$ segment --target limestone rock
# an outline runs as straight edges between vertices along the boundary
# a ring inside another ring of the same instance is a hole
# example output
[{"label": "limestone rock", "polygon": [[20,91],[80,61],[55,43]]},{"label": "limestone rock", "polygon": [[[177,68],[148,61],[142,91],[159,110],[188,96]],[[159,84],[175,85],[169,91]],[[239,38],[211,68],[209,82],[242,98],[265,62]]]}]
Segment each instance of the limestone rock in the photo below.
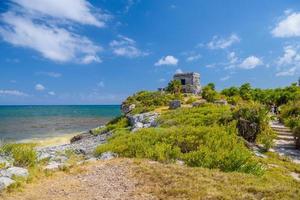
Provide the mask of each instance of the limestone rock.
[{"label": "limestone rock", "polygon": [[6,177],[0,177],[0,191],[4,190],[5,188],[14,183],[16,182],[10,178]]},{"label": "limestone rock", "polygon": [[199,100],[192,103],[192,107],[198,107],[204,105],[206,102],[207,104],[207,101],[203,99],[201,100]]},{"label": "limestone rock", "polygon": [[124,114],[128,114],[129,113],[134,109],[135,109],[136,105],[135,107],[135,104],[125,105],[127,104],[122,104],[121,106],[121,110]]},{"label": "limestone rock", "polygon": [[19,167],[11,167],[7,169],[7,171],[10,175],[9,177],[15,176],[19,177],[23,177],[25,178],[29,176],[29,173],[27,169]]},{"label": "limestone rock", "polygon": [[172,100],[169,104],[169,109],[176,109],[181,107],[181,103],[180,100]]},{"label": "limestone rock", "polygon": [[221,100],[217,100],[213,103],[217,104],[222,105],[227,105],[228,104],[226,100],[222,99]]},{"label": "limestone rock", "polygon": [[83,132],[85,133],[82,133],[73,137],[70,139],[70,143],[73,143],[80,140],[93,136],[88,132]]},{"label": "limestone rock", "polygon": [[132,116],[128,116],[129,121],[132,127],[132,130],[135,131],[141,128],[157,127],[157,123],[156,120],[159,114],[155,112],[147,112],[149,113],[145,113],[137,114]]},{"label": "limestone rock", "polygon": [[61,167],[64,165],[63,164],[55,161],[51,161],[53,162],[48,163],[48,165],[43,168],[46,170],[52,171],[57,170]]},{"label": "limestone rock", "polygon": [[109,160],[114,158],[118,156],[116,153],[110,152],[105,152],[103,153],[102,153],[99,159],[102,160]]}]

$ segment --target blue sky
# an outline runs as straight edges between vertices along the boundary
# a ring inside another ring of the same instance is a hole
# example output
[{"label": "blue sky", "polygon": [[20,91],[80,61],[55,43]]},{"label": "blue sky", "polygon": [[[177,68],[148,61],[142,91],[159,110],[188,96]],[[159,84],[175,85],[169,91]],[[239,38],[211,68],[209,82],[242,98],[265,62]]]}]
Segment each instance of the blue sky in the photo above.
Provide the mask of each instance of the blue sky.
[{"label": "blue sky", "polygon": [[300,71],[300,2],[296,0],[239,0],[202,0],[176,0],[80,0],[1,0],[0,8],[0,104],[118,104],[129,95],[139,90],[153,90],[166,85],[174,73],[195,71],[201,73],[201,83],[215,82],[218,89],[249,82],[255,87],[270,88],[285,86],[297,81]]}]

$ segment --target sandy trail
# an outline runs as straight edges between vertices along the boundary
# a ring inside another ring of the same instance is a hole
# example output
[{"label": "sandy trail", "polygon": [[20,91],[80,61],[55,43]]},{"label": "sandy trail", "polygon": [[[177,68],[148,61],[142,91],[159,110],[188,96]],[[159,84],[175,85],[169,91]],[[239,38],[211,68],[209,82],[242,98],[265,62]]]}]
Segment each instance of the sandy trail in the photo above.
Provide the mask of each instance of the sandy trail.
[{"label": "sandy trail", "polygon": [[59,173],[50,178],[44,179],[34,184],[30,184],[25,187],[22,192],[15,192],[11,194],[4,194],[0,199],[9,200],[91,200],[114,199],[156,199],[149,195],[140,193],[138,194],[135,193],[137,182],[132,178],[131,173],[130,161],[126,160],[117,160],[105,161],[99,161],[85,166],[81,166],[76,172],[70,173]]}]

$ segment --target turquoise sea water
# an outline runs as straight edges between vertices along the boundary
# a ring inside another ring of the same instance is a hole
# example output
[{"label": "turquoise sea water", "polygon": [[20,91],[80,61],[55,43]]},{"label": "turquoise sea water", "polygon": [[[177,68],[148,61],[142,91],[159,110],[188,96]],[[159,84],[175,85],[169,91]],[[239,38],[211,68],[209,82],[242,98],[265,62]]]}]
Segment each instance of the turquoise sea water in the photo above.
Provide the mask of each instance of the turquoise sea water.
[{"label": "turquoise sea water", "polygon": [[64,134],[74,133],[84,131],[104,124],[111,119],[120,115],[120,105],[71,105],[69,106],[0,106],[0,139],[14,141],[29,139],[55,137]]}]

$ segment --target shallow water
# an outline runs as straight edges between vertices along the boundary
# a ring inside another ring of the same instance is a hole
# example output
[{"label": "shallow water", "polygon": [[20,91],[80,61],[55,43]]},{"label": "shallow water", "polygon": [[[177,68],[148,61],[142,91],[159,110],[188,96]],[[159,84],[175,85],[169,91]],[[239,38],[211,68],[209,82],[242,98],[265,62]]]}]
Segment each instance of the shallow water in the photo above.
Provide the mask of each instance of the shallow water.
[{"label": "shallow water", "polygon": [[30,139],[56,137],[67,134],[72,134],[90,129],[104,124],[111,119],[120,115],[120,105],[97,105],[79,106],[75,106],[0,106],[0,138],[4,140],[15,141]]}]

